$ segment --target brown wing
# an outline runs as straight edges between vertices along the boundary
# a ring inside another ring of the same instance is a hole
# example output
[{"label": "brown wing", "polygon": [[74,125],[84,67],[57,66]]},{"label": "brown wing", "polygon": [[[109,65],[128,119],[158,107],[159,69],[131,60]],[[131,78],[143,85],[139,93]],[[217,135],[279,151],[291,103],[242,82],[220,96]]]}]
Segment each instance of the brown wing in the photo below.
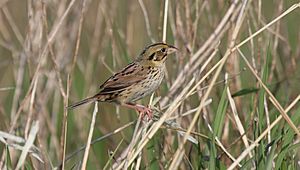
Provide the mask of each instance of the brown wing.
[{"label": "brown wing", "polygon": [[135,63],[132,63],[114,75],[112,76],[107,80],[100,86],[100,89],[103,89],[97,94],[109,94],[122,91],[124,90],[128,87],[145,79],[145,73],[143,73],[145,70],[143,67]]}]

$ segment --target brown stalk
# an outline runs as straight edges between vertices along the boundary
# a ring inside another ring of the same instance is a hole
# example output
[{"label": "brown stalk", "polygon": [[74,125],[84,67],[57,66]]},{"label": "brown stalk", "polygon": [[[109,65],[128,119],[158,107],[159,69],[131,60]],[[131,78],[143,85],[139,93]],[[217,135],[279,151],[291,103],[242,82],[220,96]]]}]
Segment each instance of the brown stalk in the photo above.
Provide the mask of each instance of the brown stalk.
[{"label": "brown stalk", "polygon": [[[258,144],[268,133],[273,127],[279,123],[279,122],[283,117],[282,115],[278,115],[280,116],[270,124],[270,126],[265,129],[260,135],[249,147],[244,150],[236,160],[236,161],[231,164],[228,169],[229,170],[231,170],[235,168],[239,162],[241,162],[249,152],[257,146],[258,146]],[[289,112],[299,101],[300,99],[300,95],[298,95],[294,101],[285,109],[285,112]],[[274,103],[275,103],[272,99],[271,97],[270,100]]]}]

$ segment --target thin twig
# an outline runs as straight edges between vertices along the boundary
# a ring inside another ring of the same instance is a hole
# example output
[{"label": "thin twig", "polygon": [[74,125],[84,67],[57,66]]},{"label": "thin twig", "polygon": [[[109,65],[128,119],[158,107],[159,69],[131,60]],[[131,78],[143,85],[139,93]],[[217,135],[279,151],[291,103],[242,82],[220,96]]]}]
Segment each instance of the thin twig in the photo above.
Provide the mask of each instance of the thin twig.
[{"label": "thin twig", "polygon": [[[217,144],[223,151],[233,162],[236,161],[236,158],[230,154],[221,142],[217,136],[214,137],[214,138]],[[214,132],[205,115],[203,115],[203,117],[206,123],[208,128],[211,132],[211,133],[215,133]],[[243,166],[239,164],[239,167],[241,167]]]},{"label": "thin twig", "polygon": [[[280,116],[274,120],[260,135],[249,147],[244,150],[236,160],[236,161],[231,164],[228,169],[229,170],[231,170],[235,168],[246,156],[249,152],[257,146],[258,146],[259,142],[267,135],[269,131],[271,131],[273,127],[279,123],[279,122],[283,117],[282,115],[278,115]],[[285,112],[289,112],[290,111],[292,107],[294,107],[296,103],[300,100],[300,95],[298,95],[296,99],[285,109]],[[271,99],[270,99],[271,101],[273,100]]]},{"label": "thin twig", "polygon": [[[230,55],[231,53],[229,49],[233,47],[230,47],[225,54],[224,59],[219,66],[216,71],[207,90],[202,99],[200,103],[200,107],[201,106],[195,114],[193,119],[191,122],[186,134],[185,134],[184,138],[182,142],[179,146],[177,150],[174,155],[172,162],[169,168],[170,169],[177,169],[183,157],[184,151],[183,153],[184,144],[186,143],[188,136],[196,123],[199,117],[204,105],[205,101],[207,100],[212,88],[216,81],[227,59]],[[238,31],[241,26],[243,20],[242,19],[245,13],[245,10],[241,10],[238,20],[237,24],[236,22],[235,32],[239,32]],[[235,41],[237,34],[238,33],[233,33],[232,40]],[[232,41],[231,45],[235,45],[234,44]]]},{"label": "thin twig", "polygon": [[62,150],[61,155],[62,164],[62,168],[63,170],[65,165],[64,163],[66,151],[67,134],[68,120],[68,109],[66,107],[68,106],[68,102],[70,87],[70,77],[68,74],[67,83],[67,90],[66,88],[67,93],[65,97],[64,98],[64,110],[63,123],[62,127],[61,142],[60,147],[61,145]]},{"label": "thin twig", "polygon": [[[140,124],[142,120],[142,119],[141,115],[143,114],[140,114],[134,130],[134,131],[131,142],[130,143],[128,146],[127,155],[127,163],[132,153],[134,146],[139,138],[140,138],[141,131]],[[128,165],[129,166],[126,162],[125,164],[125,169],[128,169]]]},{"label": "thin twig", "polygon": [[39,129],[39,122],[37,121],[38,122],[33,122],[32,125],[31,131],[30,131],[28,139],[25,144],[24,147],[24,148],[21,154],[16,167],[16,170],[20,169],[23,165],[27,155],[30,149],[33,145],[35,139],[38,131]]},{"label": "thin twig", "polygon": [[167,27],[167,23],[168,13],[169,4],[168,6],[169,2],[169,0],[165,0],[164,13],[163,28],[163,33],[162,42],[166,42]]},{"label": "thin twig", "polygon": [[90,146],[93,134],[94,128],[95,123],[98,110],[98,102],[96,101],[95,103],[92,119],[90,126],[89,134],[88,137],[86,146],[83,159],[82,163],[81,170],[85,170],[86,169],[86,165],[88,158]]},{"label": "thin twig", "polygon": [[15,87],[2,87],[4,88],[0,88],[0,93],[2,91],[6,91],[15,89]]},{"label": "thin twig", "polygon": [[264,89],[269,96],[274,102],[274,105],[278,110],[283,117],[295,132],[300,138],[300,132],[296,126],[292,121],[283,108],[274,96],[269,89],[263,82],[259,76],[257,74],[248,61],[242,52],[241,52],[239,48],[238,51],[248,67],[252,73],[256,78],[260,84]]},{"label": "thin twig", "polygon": [[[237,112],[237,109],[235,103],[233,99],[230,91],[229,87],[228,85],[226,89],[227,93],[227,97],[229,101],[229,103],[231,107],[234,119],[237,126],[239,132],[242,137],[242,140],[245,146],[245,147],[249,147],[249,144],[247,136],[245,133],[245,130],[241,121]],[[252,159],[252,155],[253,156],[251,152],[249,154],[250,159],[251,157]],[[228,75],[229,74],[225,74],[226,78],[227,80]]]},{"label": "thin twig", "polygon": [[143,13],[146,26],[146,30],[149,38],[150,38],[151,42],[154,43],[155,41],[155,40],[152,35],[151,28],[148,15],[146,8],[143,2],[143,0],[138,0],[139,3]]},{"label": "thin twig", "polygon": [[32,92],[30,101],[29,106],[29,113],[25,128],[25,133],[24,131],[25,137],[26,140],[27,138],[29,129],[31,121],[33,114],[33,105],[35,100],[37,85],[39,79],[39,75],[38,77],[35,81]]},{"label": "thin twig", "polygon": [[[115,130],[100,137],[95,139],[91,142],[91,146],[92,145],[105,139],[120,132],[130,126],[134,124],[135,122],[136,121],[131,121],[133,122],[130,122],[122,126],[117,129],[115,129]],[[86,146],[87,145],[85,145],[81,147],[72,153],[68,155],[65,159],[65,163],[66,162],[79,153],[84,150],[85,150]],[[63,169],[61,168],[62,166],[62,162],[59,166],[58,164],[59,169]]]},{"label": "thin twig", "polygon": [[[9,132],[13,132],[12,131],[15,127],[18,119],[24,106],[25,106],[27,100],[28,100],[35,81],[34,81],[37,77],[37,73],[39,72],[42,62],[46,56],[46,55],[48,51],[49,44],[51,44],[54,40],[56,36],[58,31],[61,27],[61,26],[67,15],[68,15],[76,0],[71,0],[71,1],[66,9],[64,13],[55,25],[49,35],[49,38],[41,54],[37,60],[38,62],[38,64],[32,79],[32,81],[26,95],[25,96],[17,112],[13,118],[13,120],[11,124]],[[24,62],[25,64],[25,61]]]}]

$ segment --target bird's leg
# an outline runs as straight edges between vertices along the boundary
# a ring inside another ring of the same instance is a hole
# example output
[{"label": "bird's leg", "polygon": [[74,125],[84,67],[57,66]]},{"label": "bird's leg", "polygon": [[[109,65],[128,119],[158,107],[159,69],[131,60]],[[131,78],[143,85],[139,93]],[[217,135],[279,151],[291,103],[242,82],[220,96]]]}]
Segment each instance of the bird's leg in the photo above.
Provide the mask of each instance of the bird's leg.
[{"label": "bird's leg", "polygon": [[146,115],[147,115],[149,119],[152,119],[153,118],[153,114],[152,110],[148,107],[146,107],[142,105],[130,103],[125,103],[127,104],[123,104],[123,106],[134,109],[141,114],[141,118],[143,119],[146,113]]}]

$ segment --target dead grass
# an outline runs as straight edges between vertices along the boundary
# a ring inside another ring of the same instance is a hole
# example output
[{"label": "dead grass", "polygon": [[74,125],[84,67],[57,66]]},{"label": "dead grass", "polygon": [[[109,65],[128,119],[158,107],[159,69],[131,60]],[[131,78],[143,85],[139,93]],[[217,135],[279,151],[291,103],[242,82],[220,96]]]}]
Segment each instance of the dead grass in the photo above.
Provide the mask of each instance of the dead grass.
[{"label": "dead grass", "polygon": [[[249,0],[215,1],[186,0],[180,1],[86,1],[25,1],[19,2],[12,0],[0,2],[0,92],[0,142],[0,169],[73,169],[215,169],[236,169],[237,167],[263,169],[299,169],[299,126],[300,122],[299,105],[299,59],[300,55],[299,12],[300,3],[296,1],[253,1]],[[65,108],[68,104],[95,93],[99,85],[110,75],[130,62],[146,45],[158,41],[169,42],[181,50],[167,61],[166,80],[155,94],[141,101],[145,106],[148,102],[155,112],[154,120],[141,121],[134,111],[106,103],[99,103],[99,107],[85,106],[74,111],[69,111]]]}]

